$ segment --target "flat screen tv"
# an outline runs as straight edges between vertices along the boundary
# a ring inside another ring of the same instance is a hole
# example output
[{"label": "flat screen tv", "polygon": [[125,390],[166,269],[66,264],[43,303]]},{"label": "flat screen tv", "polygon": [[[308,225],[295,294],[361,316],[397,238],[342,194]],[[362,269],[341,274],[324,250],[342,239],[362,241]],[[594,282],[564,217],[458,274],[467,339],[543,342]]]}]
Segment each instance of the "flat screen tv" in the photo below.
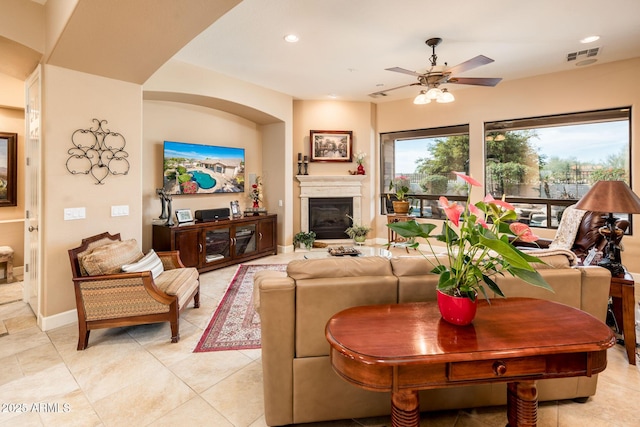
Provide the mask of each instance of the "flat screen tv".
[{"label": "flat screen tv", "polygon": [[168,141],[164,141],[163,154],[163,186],[166,193],[171,195],[192,194],[230,193],[244,192],[245,156],[245,150],[240,148],[216,146]]}]

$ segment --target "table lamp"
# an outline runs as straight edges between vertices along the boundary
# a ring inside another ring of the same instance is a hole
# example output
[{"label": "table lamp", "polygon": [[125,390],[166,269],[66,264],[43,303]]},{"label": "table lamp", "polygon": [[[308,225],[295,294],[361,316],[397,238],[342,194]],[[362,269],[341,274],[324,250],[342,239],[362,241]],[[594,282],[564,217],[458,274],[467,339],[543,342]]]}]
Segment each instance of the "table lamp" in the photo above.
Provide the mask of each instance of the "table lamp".
[{"label": "table lamp", "polygon": [[598,265],[609,269],[614,277],[624,276],[625,270],[621,263],[619,248],[616,244],[616,237],[622,235],[623,231],[616,227],[617,218],[613,217],[613,213],[627,213],[629,214],[640,213],[640,199],[624,181],[598,181],[591,188],[579,201],[574,208],[588,211],[609,213],[605,219],[606,225],[600,228],[599,233],[605,237],[607,243],[603,258]]}]

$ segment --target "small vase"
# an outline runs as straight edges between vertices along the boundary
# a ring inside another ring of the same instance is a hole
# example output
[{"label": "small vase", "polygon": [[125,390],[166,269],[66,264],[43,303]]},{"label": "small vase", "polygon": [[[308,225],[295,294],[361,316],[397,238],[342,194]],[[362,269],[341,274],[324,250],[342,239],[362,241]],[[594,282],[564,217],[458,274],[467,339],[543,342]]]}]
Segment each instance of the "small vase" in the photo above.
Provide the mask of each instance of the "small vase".
[{"label": "small vase", "polygon": [[448,295],[438,290],[437,293],[437,299],[439,310],[443,319],[452,324],[462,326],[471,324],[475,318],[478,302],[477,295],[475,301],[473,301],[469,298],[465,297],[459,297]]},{"label": "small vase", "polygon": [[259,208],[259,202],[256,200],[254,200],[253,203],[253,208]]},{"label": "small vase", "polygon": [[354,241],[356,245],[364,245],[364,244],[366,240],[366,235],[364,236],[356,236],[354,237]]},{"label": "small vase", "polygon": [[392,203],[395,215],[396,214],[398,214],[402,215],[407,214],[409,211],[409,202],[407,201],[393,201]]},{"label": "small vase", "polygon": [[362,164],[359,164],[357,168],[357,175],[365,175],[365,170]]}]

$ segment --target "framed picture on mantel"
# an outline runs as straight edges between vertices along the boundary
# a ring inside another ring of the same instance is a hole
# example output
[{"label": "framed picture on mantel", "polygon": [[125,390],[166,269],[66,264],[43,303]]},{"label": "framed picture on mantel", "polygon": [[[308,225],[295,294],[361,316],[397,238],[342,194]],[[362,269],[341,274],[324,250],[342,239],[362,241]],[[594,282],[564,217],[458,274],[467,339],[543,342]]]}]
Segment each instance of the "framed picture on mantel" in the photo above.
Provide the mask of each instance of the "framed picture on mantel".
[{"label": "framed picture on mantel", "polygon": [[315,162],[352,162],[352,131],[338,131],[316,130],[310,130],[310,150],[311,156],[310,161]]}]

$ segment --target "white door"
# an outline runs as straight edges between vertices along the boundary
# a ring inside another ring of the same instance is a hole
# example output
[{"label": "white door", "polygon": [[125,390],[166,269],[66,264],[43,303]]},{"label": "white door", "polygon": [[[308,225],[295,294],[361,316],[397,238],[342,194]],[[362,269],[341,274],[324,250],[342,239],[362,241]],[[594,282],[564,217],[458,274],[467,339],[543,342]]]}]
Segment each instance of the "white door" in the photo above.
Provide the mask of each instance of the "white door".
[{"label": "white door", "polygon": [[25,157],[26,161],[25,170],[25,240],[24,245],[25,249],[24,258],[25,265],[24,278],[24,301],[28,303],[36,316],[39,326],[41,326],[40,298],[41,292],[41,261],[40,252],[41,242],[39,226],[41,180],[40,176],[41,142],[41,90],[40,77],[41,69],[40,64],[27,80],[25,87],[26,106],[25,117]]}]

